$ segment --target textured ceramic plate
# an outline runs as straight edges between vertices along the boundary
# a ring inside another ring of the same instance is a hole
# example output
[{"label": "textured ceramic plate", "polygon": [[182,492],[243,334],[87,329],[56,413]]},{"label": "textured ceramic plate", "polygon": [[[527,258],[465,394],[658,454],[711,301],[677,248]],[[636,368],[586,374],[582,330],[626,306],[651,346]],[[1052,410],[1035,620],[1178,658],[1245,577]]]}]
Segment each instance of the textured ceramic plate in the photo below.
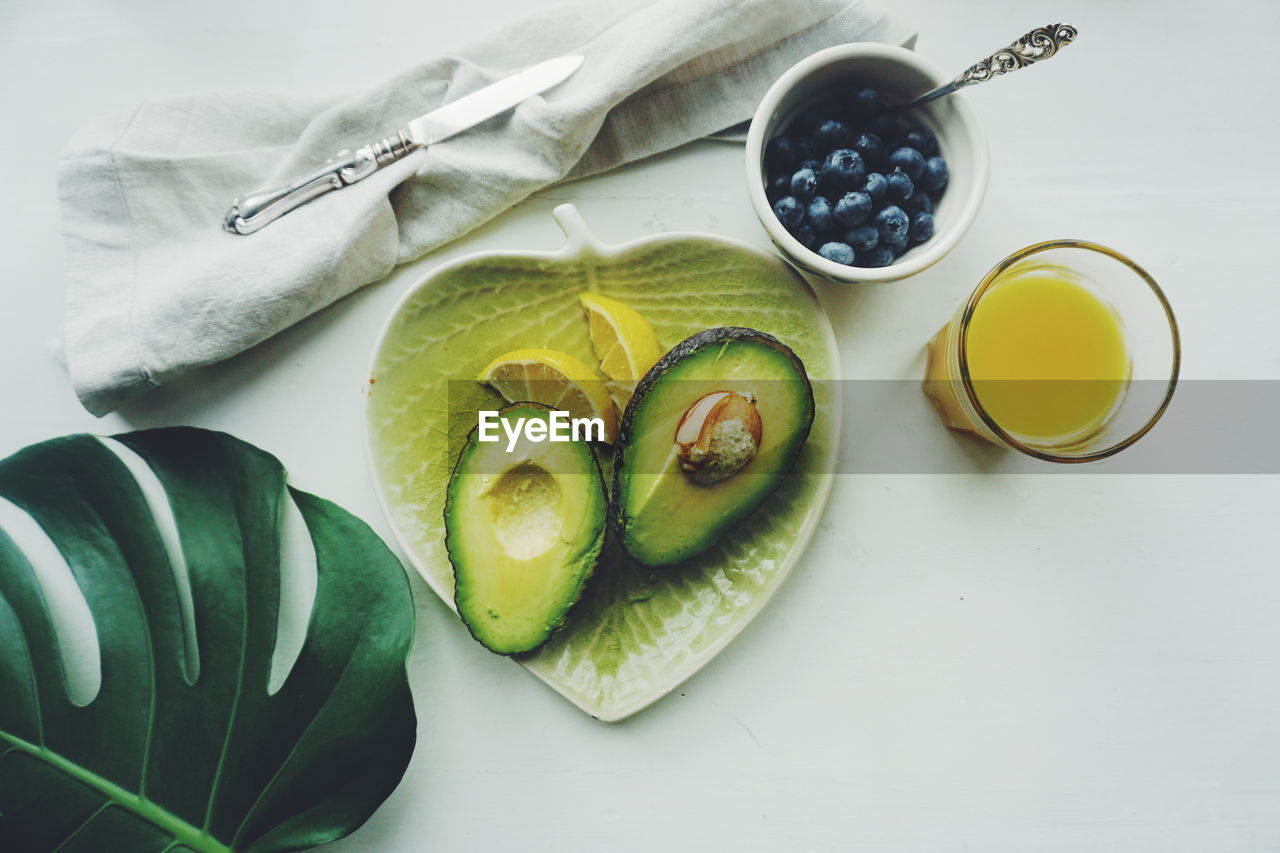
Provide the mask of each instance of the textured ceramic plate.
[{"label": "textured ceramic plate", "polygon": [[[805,281],[777,257],[746,245],[712,236],[684,233],[663,234],[616,246],[601,245],[589,232],[575,208],[565,204],[553,211],[569,242],[557,253],[475,254],[440,267],[407,293],[390,317],[374,352],[366,401],[366,444],[377,492],[402,548],[435,592],[452,607],[453,575],[443,541],[443,503],[453,462],[480,409],[495,409],[502,401],[473,378],[494,357],[514,348],[548,346],[596,364],[578,294],[588,290],[616,298],[638,310],[649,321],[666,349],[705,327],[748,326],[776,336],[800,355],[814,384],[817,418],[793,473],[757,511],[729,531],[714,549],[677,567],[654,570],[630,562],[608,543],[584,595],[565,625],[544,647],[518,661],[584,711],[607,722],[622,719],[665,695],[714,657],[757,614],[796,563],[819,518],[830,489],[840,425],[836,382],[839,359],[830,325]],[[600,459],[607,473],[611,465],[607,449]]]}]

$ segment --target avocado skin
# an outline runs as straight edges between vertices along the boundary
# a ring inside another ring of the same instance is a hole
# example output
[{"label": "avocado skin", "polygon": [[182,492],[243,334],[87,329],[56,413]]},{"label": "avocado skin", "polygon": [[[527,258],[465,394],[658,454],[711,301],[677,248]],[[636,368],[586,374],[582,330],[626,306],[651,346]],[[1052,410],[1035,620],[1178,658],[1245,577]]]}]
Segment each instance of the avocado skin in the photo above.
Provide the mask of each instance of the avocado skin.
[{"label": "avocado skin", "polygon": [[[518,656],[535,651],[547,642],[553,634],[565,626],[569,613],[581,598],[588,582],[594,573],[596,561],[603,547],[605,531],[603,527],[584,557],[590,564],[573,590],[563,598],[562,609],[550,620],[550,626],[540,641],[523,648],[495,649],[486,638],[481,636],[456,604],[459,589],[465,587],[465,578],[459,576],[455,549],[450,547],[451,539],[449,517],[456,508],[455,482],[472,446],[479,443],[476,437],[480,429],[478,424],[470,430],[451,472],[443,512],[445,527],[445,546],[453,571],[455,584],[454,597],[459,616],[473,638],[492,653],[505,656]],[[609,498],[605,479],[597,454],[587,445],[586,450],[592,460],[603,506],[608,514]],[[550,412],[552,407],[534,402],[515,402],[501,408],[499,413],[504,414],[517,409],[532,409]]]},{"label": "avocado skin", "polygon": [[[812,390],[804,364],[791,348],[773,336],[761,331],[745,327],[716,327],[698,332],[671,348],[640,380],[622,416],[616,441],[611,482],[612,499],[609,505],[609,530],[626,551],[625,520],[622,505],[621,478],[635,430],[635,419],[641,403],[650,391],[687,357],[709,346],[716,346],[735,341],[748,341],[768,346],[787,358],[805,385],[807,393],[807,411],[796,431],[800,437],[790,458],[785,461],[782,471],[789,472],[808,438],[815,415],[815,407]],[[779,476],[776,483],[751,506],[740,509],[735,521],[726,526],[724,533],[737,521],[755,511],[766,498],[780,487],[783,477]],[[711,548],[720,537],[706,544]]]}]

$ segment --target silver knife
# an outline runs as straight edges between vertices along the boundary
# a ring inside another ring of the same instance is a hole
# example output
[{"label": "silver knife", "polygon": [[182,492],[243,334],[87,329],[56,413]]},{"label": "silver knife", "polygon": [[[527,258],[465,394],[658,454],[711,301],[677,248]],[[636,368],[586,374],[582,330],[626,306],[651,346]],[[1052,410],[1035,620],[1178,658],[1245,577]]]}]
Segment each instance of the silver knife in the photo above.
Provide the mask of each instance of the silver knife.
[{"label": "silver knife", "polygon": [[584,57],[575,55],[560,57],[537,64],[461,98],[416,119],[390,136],[352,151],[344,150],[326,165],[281,186],[259,189],[235,200],[223,223],[225,231],[242,235],[254,233],[288,212],[323,194],[352,184],[413,151],[444,140],[514,107],[530,96],[541,93],[564,81],[581,66]]}]

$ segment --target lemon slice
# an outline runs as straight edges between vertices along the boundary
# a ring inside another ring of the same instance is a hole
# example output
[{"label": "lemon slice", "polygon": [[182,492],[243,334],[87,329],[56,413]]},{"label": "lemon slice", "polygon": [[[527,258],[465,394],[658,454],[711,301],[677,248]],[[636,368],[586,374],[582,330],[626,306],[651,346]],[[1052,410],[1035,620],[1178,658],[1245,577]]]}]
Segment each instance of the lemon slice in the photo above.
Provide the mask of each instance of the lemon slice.
[{"label": "lemon slice", "polygon": [[534,402],[567,412],[574,418],[599,418],[605,423],[605,441],[612,443],[617,431],[617,417],[608,391],[596,372],[578,359],[564,352],[543,348],[513,350],[498,357],[488,364],[477,377],[477,381],[490,386],[509,402]]},{"label": "lemon slice", "polygon": [[582,293],[579,298],[588,318],[591,342],[602,370],[610,381],[606,383],[610,395],[620,411],[626,407],[637,381],[661,358],[662,351],[656,335],[647,321],[634,309],[611,298],[591,293]]}]

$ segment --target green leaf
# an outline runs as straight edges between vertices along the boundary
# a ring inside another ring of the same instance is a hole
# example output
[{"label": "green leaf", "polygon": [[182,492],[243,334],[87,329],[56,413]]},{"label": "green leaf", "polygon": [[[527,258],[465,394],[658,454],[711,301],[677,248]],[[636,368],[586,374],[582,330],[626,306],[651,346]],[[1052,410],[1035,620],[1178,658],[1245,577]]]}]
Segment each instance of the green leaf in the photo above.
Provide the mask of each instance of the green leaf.
[{"label": "green leaf", "polygon": [[[413,609],[406,577],[396,558],[365,524],[333,504],[289,487],[277,459],[228,435],[189,428],[172,428],[116,436],[123,447],[83,434],[33,445],[0,463],[0,496],[29,515],[64,557],[96,629],[101,678],[98,693],[82,706],[72,702],[64,659],[70,637],[56,617],[55,592],[35,561],[0,529],[0,851],[193,851],[211,853],[298,850],[344,836],[362,824],[400,781],[414,747],[416,724],[404,666],[413,632]],[[281,601],[282,526],[293,505],[305,523],[316,557],[315,597],[300,652],[276,692],[269,691]],[[171,519],[162,519],[124,458],[143,462],[163,489]],[[187,566],[188,595],[174,560]],[[167,543],[164,535],[176,525],[177,543]]]},{"label": "green leaf", "polygon": [[[608,721],[626,717],[668,692],[716,655],[759,611],[784,580],[817,522],[829,490],[840,423],[834,383],[837,368],[829,324],[804,280],[777,258],[725,241],[686,236],[658,238],[615,248],[578,237],[585,247],[549,254],[483,255],[441,269],[405,299],[390,322],[374,362],[367,412],[370,456],[380,496],[406,552],[434,590],[448,603],[452,600],[452,571],[443,543],[441,517],[450,468],[480,408],[497,408],[501,401],[473,379],[487,362],[511,348],[549,346],[596,364],[578,294],[587,290],[616,298],[643,314],[666,348],[705,328],[744,325],[776,336],[800,355],[813,382],[818,416],[794,472],[775,494],[703,556],[676,567],[654,570],[635,565],[608,543],[586,592],[564,628],[523,664],[588,713]],[[576,213],[564,225],[572,232]],[[609,471],[608,453],[600,461]]]}]

